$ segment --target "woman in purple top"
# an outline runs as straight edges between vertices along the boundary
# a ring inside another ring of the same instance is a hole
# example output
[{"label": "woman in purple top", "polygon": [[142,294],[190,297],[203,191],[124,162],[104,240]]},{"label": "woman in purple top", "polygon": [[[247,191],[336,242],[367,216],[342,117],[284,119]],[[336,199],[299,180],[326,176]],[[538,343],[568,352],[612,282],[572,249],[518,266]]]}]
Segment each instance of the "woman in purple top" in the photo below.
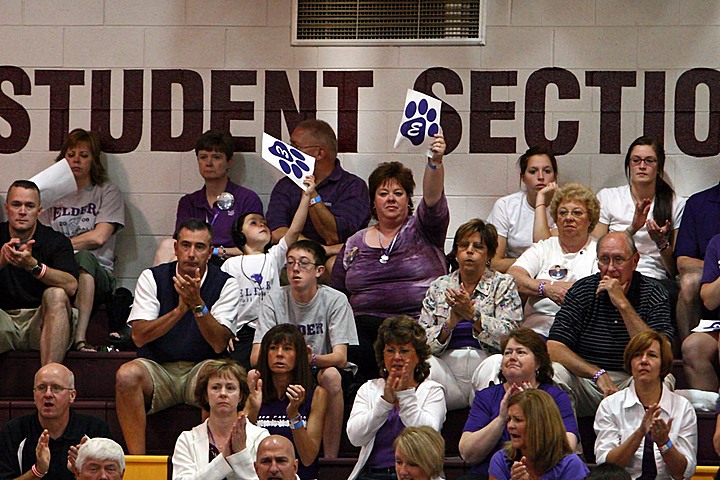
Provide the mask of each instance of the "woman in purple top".
[{"label": "woman in purple top", "polygon": [[537,333],[527,328],[520,328],[511,332],[501,343],[501,349],[503,353],[500,376],[503,383],[491,386],[476,393],[459,445],[460,454],[466,463],[473,464],[466,479],[486,479],[490,459],[494,453],[501,449],[503,442],[510,440],[510,435],[506,429],[509,419],[508,411],[511,397],[524,390],[537,389],[545,391],[551,396],[560,412],[569,445],[574,450],[579,436],[577,423],[568,394],[552,383],[553,370],[545,342]]},{"label": "woman in purple top", "polygon": [[338,255],[332,274],[332,286],[348,294],[356,317],[359,345],[348,347],[348,360],[359,366],[361,376],[366,379],[378,377],[373,368],[374,355],[372,346],[383,319],[393,315],[404,314],[415,318],[419,316],[424,295],[431,282],[446,272],[443,249],[449,223],[449,212],[444,190],[443,156],[445,149],[445,139],[440,135],[436,135],[431,146],[433,156],[428,158],[423,179],[423,198],[414,216],[412,198],[415,184],[411,170],[398,162],[381,163],[369,177],[369,187],[374,225],[358,232],[349,238]]},{"label": "woman in purple top", "polygon": [[375,345],[376,363],[382,373],[382,378],[371,380],[362,385],[358,391],[347,425],[348,438],[353,445],[361,447],[358,460],[348,480],[396,480],[396,458],[393,443],[405,427],[427,425],[439,432],[445,420],[446,408],[442,385],[427,379],[430,368],[428,360],[431,354],[425,339],[424,329],[411,317],[400,315],[387,318],[381,325]]},{"label": "woman in purple top", "polygon": [[573,453],[573,449],[569,443],[560,413],[552,397],[542,390],[529,389],[512,396],[508,402],[508,428],[510,439],[505,448],[495,453],[490,461],[489,478],[493,480],[552,480],[574,480],[586,478],[589,470],[580,457]]},{"label": "woman in purple top", "polygon": [[263,338],[257,369],[250,372],[248,378],[251,394],[248,400],[248,418],[258,426],[266,428],[270,433],[284,436],[293,442],[299,462],[298,474],[302,480],[309,480],[318,478],[318,466],[317,459],[322,439],[327,400],[326,391],[322,387],[314,385],[312,374],[310,370],[305,339],[297,326],[290,324],[280,324],[270,329]]}]

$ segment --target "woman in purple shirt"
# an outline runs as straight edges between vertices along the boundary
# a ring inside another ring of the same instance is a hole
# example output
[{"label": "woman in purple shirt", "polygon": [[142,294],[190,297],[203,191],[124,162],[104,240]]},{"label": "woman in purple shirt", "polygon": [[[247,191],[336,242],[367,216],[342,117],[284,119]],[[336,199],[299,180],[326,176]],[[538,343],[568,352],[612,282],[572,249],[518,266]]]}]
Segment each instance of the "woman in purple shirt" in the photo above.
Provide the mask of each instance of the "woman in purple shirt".
[{"label": "woman in purple shirt", "polygon": [[398,162],[381,163],[369,177],[369,186],[373,218],[378,222],[350,237],[338,255],[332,274],[332,287],[348,293],[355,317],[360,345],[348,347],[348,360],[359,366],[359,373],[363,379],[376,378],[378,374],[372,366],[374,362],[373,345],[381,322],[389,316],[402,314],[418,318],[425,293],[431,282],[446,272],[443,248],[449,222],[449,211],[444,191],[444,173],[443,160],[445,141],[441,135],[436,135],[430,147],[433,154],[428,160],[423,179],[423,198],[414,216],[412,198],[415,184],[411,170]]},{"label": "woman in purple shirt", "polygon": [[502,383],[477,391],[459,443],[460,456],[471,466],[470,472],[465,478],[469,480],[486,479],[491,456],[501,449],[503,444],[511,438],[506,427],[509,421],[509,406],[511,398],[520,391],[528,389],[542,390],[551,396],[560,412],[569,445],[574,449],[577,443],[579,432],[569,395],[565,391],[554,385],[552,380],[553,372],[552,366],[545,342],[537,333],[527,328],[519,328],[510,333],[500,344],[503,355],[499,377]]},{"label": "woman in purple shirt", "polygon": [[529,389],[515,395],[509,399],[508,413],[509,417],[508,428],[510,440],[503,449],[494,454],[490,463],[489,476],[490,480],[530,480],[534,479],[547,480],[574,480],[586,478],[589,470],[580,457],[573,453],[566,436],[562,419],[556,404],[550,395],[540,389]]}]

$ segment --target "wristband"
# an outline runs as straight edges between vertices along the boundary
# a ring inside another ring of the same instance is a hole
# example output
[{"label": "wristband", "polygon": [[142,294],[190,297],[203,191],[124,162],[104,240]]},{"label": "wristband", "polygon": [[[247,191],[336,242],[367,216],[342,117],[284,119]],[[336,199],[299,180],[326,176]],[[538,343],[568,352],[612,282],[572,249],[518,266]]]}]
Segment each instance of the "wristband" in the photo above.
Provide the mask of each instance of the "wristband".
[{"label": "wristband", "polygon": [[545,296],[544,289],[545,291],[546,282],[542,281],[541,281],[538,286],[538,297],[542,298],[543,297]]},{"label": "wristband", "polygon": [[442,325],[441,329],[445,331],[448,335],[451,335],[452,331],[447,325],[447,322],[446,322]]},{"label": "wristband", "polygon": [[670,246],[670,242],[666,239],[664,239],[660,242],[656,243],[656,245],[660,252],[662,252],[669,248]]},{"label": "wristband", "polygon": [[635,231],[630,227],[629,226],[626,230],[626,233],[631,236],[631,237],[635,235],[636,231]]},{"label": "wristband", "polygon": [[605,369],[599,369],[593,376],[593,381],[596,385],[601,376],[607,373]]},{"label": "wristband", "polygon": [[31,468],[32,473],[38,478],[43,478],[46,474],[48,472],[42,473],[41,473],[34,463]]},{"label": "wristband", "polygon": [[317,357],[315,353],[314,352],[311,356],[311,361],[310,366],[313,368],[315,368],[316,364],[316,361]]},{"label": "wristband", "polygon": [[322,202],[322,198],[319,194],[310,200],[309,205],[312,206],[318,203]]},{"label": "wristband", "polygon": [[218,246],[220,254],[219,255],[222,260],[226,259],[227,255],[227,253],[225,247],[221,245],[219,248]]},{"label": "wristband", "polygon": [[673,445],[672,441],[669,438],[668,441],[665,445],[658,447],[661,454],[662,455],[664,455]]},{"label": "wristband", "polygon": [[438,165],[433,164],[428,158],[427,166],[432,170],[437,170],[442,166],[442,162]]},{"label": "wristband", "polygon": [[547,205],[540,203],[542,204],[537,204],[536,203],[535,208],[541,207],[545,207]]},{"label": "wristband", "polygon": [[291,430],[296,430],[302,428],[306,426],[305,422],[300,415],[297,416],[289,420],[289,425]]},{"label": "wristband", "polygon": [[212,251],[212,255],[215,256],[219,256],[219,249],[218,247],[214,247]]},{"label": "wristband", "polygon": [[36,277],[38,280],[43,278],[46,275],[48,268],[46,264],[42,264],[41,270],[37,277]]}]

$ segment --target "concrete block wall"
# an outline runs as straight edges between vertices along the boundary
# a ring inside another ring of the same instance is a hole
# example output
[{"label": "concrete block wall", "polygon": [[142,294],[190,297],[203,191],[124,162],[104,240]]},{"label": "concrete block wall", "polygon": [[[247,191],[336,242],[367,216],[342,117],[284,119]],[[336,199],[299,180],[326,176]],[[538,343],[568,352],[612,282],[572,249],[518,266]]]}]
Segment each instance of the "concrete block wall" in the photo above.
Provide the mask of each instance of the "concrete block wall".
[{"label": "concrete block wall", "polygon": [[[84,84],[69,87],[69,127],[90,127],[92,71],[111,71],[111,131],[115,137],[122,135],[123,75],[126,70],[143,70],[143,134],[132,152],[106,155],[111,179],[124,191],[127,208],[127,226],[120,234],[117,250],[120,283],[132,288],[140,271],[150,264],[156,245],[173,231],[176,200],[201,185],[193,152],[151,151],[152,71],[160,69],[185,69],[199,74],[203,83],[204,130],[210,126],[211,70],[255,70],[257,84],[232,87],[231,100],[253,102],[253,120],[231,121],[233,135],[255,137],[258,149],[264,127],[265,78],[268,70],[284,70],[299,105],[299,71],[317,71],[317,116],[338,125],[338,89],[323,85],[324,71],[371,70],[374,86],[358,89],[357,152],[340,153],[345,168],[366,178],[379,161],[397,159],[414,168],[418,185],[425,161],[417,155],[392,149],[406,91],[427,68],[440,67],[453,71],[462,83],[462,93],[448,93],[440,83],[432,91],[459,113],[463,129],[459,144],[448,158],[446,187],[452,215],[450,236],[458,225],[472,217],[486,217],[496,199],[519,188],[516,158],[525,148],[526,85],[535,71],[551,67],[566,69],[578,80],[579,98],[561,99],[554,84],[545,89],[545,135],[554,139],[559,120],[579,121],[579,134],[572,150],[560,158],[560,182],[580,181],[598,189],[623,183],[622,153],[600,154],[601,89],[585,85],[588,71],[627,71],[636,73],[636,86],[623,88],[620,109],[620,152],[643,131],[645,71],[665,71],[664,131],[668,159],[666,170],[679,194],[686,196],[715,184],[719,179],[716,155],[700,157],[679,147],[674,110],[677,80],[690,69],[719,68],[720,3],[697,0],[486,0],[487,26],[486,46],[291,47],[291,0],[1,0],[0,11],[0,65],[22,68],[31,81],[31,94],[18,95],[5,77],[0,80],[0,144],[14,132],[3,113],[9,98],[27,110],[31,128],[27,144],[17,153],[0,153],[0,192],[15,178],[28,178],[49,165],[56,154],[50,148],[50,88],[35,82],[36,70],[84,70]],[[516,137],[515,152],[471,153],[470,115],[473,105],[472,72],[516,71],[516,85],[492,87],[492,102],[514,102],[514,119],[491,122],[492,137]],[[236,153],[231,178],[257,191],[266,206],[277,175],[253,152]],[[716,122],[709,113],[718,90],[702,84],[696,89],[694,137],[699,141],[715,134]],[[173,88],[172,135],[182,133],[182,91]],[[284,118],[281,136],[289,136]]]}]

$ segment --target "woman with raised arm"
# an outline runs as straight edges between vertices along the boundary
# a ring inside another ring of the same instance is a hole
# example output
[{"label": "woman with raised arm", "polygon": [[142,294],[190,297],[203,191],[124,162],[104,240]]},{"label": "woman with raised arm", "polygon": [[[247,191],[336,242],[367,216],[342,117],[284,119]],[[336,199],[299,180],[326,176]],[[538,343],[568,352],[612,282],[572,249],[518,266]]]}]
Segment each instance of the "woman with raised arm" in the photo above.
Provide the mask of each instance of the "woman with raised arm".
[{"label": "woman with raised arm", "polygon": [[348,294],[355,316],[360,345],[348,347],[348,360],[359,366],[359,375],[364,379],[377,378],[377,371],[373,368],[374,360],[373,345],[380,325],[386,317],[402,314],[417,318],[420,313],[423,298],[431,282],[447,272],[443,249],[449,223],[449,208],[444,192],[444,170],[443,157],[446,145],[443,137],[437,134],[430,145],[432,157],[428,157],[423,176],[423,196],[414,216],[412,198],[415,186],[412,171],[399,162],[382,163],[370,174],[369,191],[372,204],[372,218],[378,222],[360,231],[348,239],[338,256],[332,274],[332,286]]}]

